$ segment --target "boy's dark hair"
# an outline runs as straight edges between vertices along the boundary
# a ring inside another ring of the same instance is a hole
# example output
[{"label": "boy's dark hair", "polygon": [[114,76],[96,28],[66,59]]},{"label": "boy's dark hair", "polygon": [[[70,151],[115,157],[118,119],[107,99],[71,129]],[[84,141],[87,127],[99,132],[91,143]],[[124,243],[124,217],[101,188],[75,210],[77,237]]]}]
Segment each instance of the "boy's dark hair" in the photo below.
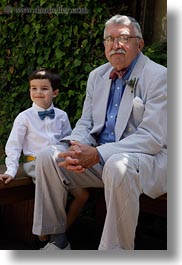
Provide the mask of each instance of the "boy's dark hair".
[{"label": "boy's dark hair", "polygon": [[57,70],[55,69],[43,68],[39,68],[41,69],[36,70],[30,75],[28,79],[29,81],[29,82],[34,79],[48,79],[50,81],[53,91],[59,89],[61,85],[61,80]]}]

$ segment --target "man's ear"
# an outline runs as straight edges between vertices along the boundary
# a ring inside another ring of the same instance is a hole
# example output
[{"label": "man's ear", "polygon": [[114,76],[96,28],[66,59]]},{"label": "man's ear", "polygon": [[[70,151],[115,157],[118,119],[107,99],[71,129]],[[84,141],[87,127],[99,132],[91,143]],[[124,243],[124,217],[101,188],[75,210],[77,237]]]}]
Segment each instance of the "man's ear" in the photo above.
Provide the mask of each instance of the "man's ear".
[{"label": "man's ear", "polygon": [[144,46],[144,41],[145,40],[141,39],[139,41],[139,48],[142,52],[142,50]]}]

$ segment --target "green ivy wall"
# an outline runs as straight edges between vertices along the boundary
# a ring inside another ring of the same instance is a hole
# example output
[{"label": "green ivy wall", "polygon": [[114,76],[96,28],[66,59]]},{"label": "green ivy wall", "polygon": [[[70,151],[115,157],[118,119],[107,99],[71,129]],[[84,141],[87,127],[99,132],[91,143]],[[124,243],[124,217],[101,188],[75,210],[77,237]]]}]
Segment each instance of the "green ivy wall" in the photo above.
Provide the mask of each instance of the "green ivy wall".
[{"label": "green ivy wall", "polygon": [[[1,104],[0,111],[0,145],[4,145],[9,134],[14,119],[19,112],[31,106],[31,102],[29,98],[28,77],[31,72],[40,67],[48,67],[57,68],[61,76],[62,84],[59,97],[56,98],[55,105],[61,108],[67,112],[73,126],[80,116],[85,92],[87,78],[90,71],[96,67],[106,62],[104,54],[103,39],[103,35],[104,23],[108,18],[117,13],[130,14],[128,8],[121,1],[99,1],[94,0],[78,1],[74,0],[68,1],[53,1],[43,0],[39,1],[35,0],[29,1],[5,1],[1,0],[0,17],[0,27],[1,31],[0,44],[0,100]],[[155,55],[154,51],[148,50],[148,55],[152,54]],[[117,5],[112,4],[115,2]]]}]

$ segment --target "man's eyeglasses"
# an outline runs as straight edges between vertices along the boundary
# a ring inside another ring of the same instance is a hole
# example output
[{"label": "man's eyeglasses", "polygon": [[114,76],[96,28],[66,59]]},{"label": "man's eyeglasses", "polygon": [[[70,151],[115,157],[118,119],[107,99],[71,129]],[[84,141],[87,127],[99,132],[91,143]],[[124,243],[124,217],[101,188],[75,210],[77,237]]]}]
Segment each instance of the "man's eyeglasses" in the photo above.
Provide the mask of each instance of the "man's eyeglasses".
[{"label": "man's eyeglasses", "polygon": [[137,36],[121,35],[117,37],[115,37],[109,36],[104,39],[105,46],[106,45],[110,46],[113,45],[115,39],[117,39],[117,42],[120,44],[127,44],[129,39],[133,38],[137,38],[141,39],[139,38],[141,37]]}]

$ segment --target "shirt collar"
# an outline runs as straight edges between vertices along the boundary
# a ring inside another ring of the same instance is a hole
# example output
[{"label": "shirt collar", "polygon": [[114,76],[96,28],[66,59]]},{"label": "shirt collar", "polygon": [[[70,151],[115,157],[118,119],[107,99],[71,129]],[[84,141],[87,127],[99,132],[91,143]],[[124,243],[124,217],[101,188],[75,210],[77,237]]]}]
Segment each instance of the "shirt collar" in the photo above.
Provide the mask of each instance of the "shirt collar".
[{"label": "shirt collar", "polygon": [[139,53],[127,68],[126,67],[125,73],[124,73],[122,78],[125,80],[127,80],[129,77],[138,59],[140,55]]},{"label": "shirt collar", "polygon": [[39,106],[35,103],[33,101],[32,107],[34,110],[39,111],[49,110],[54,108],[53,102],[51,105],[48,109],[45,109]]}]

